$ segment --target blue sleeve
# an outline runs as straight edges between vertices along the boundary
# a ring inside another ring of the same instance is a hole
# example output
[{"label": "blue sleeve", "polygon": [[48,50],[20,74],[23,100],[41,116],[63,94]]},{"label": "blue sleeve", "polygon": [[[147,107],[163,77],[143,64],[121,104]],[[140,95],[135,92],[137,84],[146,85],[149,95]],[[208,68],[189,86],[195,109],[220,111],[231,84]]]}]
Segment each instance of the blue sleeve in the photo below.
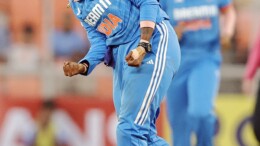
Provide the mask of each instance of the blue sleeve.
[{"label": "blue sleeve", "polygon": [[140,9],[140,21],[151,21],[156,22],[156,20],[159,8],[159,4],[157,0],[131,0],[131,1],[134,5]]},{"label": "blue sleeve", "polygon": [[219,2],[219,7],[220,9],[225,7],[229,5],[230,3],[231,5],[232,0],[218,0]]},{"label": "blue sleeve", "polygon": [[84,28],[87,30],[88,36],[89,41],[91,46],[89,51],[84,58],[79,61],[79,63],[84,63],[84,62],[88,64],[89,66],[87,73],[83,75],[87,75],[91,73],[96,66],[97,65],[103,61],[104,59],[105,54],[107,49],[106,44],[106,39],[105,35],[102,34],[96,31],[96,30],[89,26],[89,27]]}]

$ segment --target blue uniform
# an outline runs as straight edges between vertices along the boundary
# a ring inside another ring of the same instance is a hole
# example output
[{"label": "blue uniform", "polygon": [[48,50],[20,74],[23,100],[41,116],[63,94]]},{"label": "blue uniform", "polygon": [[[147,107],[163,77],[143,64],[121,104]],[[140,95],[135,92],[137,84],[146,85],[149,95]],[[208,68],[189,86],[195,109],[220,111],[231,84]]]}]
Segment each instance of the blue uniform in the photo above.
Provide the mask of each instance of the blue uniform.
[{"label": "blue uniform", "polygon": [[[163,97],[165,95],[173,77],[179,68],[180,60],[180,51],[178,41],[173,29],[168,21],[168,17],[165,12],[160,9],[159,4],[156,0],[82,0],[79,2],[70,1],[72,9],[79,19],[84,27],[87,31],[91,45],[90,52],[79,62],[89,62],[89,67],[86,76],[94,69],[96,65],[105,60],[105,55],[112,47],[112,53],[110,52],[114,63],[113,68],[113,96],[116,112],[118,117],[117,138],[117,146],[161,146],[168,145],[163,139],[157,136],[155,125],[156,119],[159,113],[159,107]],[[146,54],[141,66],[137,68],[128,66],[125,60],[126,55],[132,50],[136,48],[140,40],[140,20],[146,20],[155,22],[156,26],[150,41],[152,46],[152,52]]]},{"label": "blue uniform", "polygon": [[182,61],[179,70],[172,83],[167,94],[167,112],[173,133],[172,137],[174,146],[191,146],[190,137],[192,131],[196,133],[198,146],[213,146],[213,137],[215,120],[214,111],[214,98],[217,94],[219,83],[219,73],[221,61],[220,48],[220,35],[219,20],[220,10],[221,10],[230,4],[230,0],[161,0],[160,2],[162,7],[166,12],[169,15],[171,24],[174,28],[179,23],[184,24],[184,30],[182,38],[179,40],[180,44]]}]

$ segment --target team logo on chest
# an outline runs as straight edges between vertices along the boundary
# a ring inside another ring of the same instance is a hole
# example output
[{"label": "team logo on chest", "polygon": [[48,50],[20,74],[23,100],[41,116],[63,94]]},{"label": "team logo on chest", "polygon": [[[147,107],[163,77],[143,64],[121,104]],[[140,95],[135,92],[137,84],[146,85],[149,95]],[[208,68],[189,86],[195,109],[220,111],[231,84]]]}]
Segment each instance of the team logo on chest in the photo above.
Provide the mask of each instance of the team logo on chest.
[{"label": "team logo on chest", "polygon": [[173,10],[174,19],[178,21],[179,20],[187,20],[191,19],[208,18],[213,17],[218,15],[218,9],[216,5],[204,5],[202,6],[191,7],[183,8],[177,8]]},{"label": "team logo on chest", "polygon": [[109,5],[110,7],[111,3],[109,0],[99,0],[99,3],[95,4],[95,5],[92,9],[91,11],[84,20],[87,23],[91,26],[95,26],[97,22],[108,7]]},{"label": "team logo on chest", "polygon": [[173,10],[173,12],[174,20],[180,22],[184,22],[185,31],[191,31],[204,30],[211,29],[212,27],[212,18],[217,17],[219,12],[218,11],[218,7],[215,5],[203,5],[201,6],[187,7],[177,8]]}]

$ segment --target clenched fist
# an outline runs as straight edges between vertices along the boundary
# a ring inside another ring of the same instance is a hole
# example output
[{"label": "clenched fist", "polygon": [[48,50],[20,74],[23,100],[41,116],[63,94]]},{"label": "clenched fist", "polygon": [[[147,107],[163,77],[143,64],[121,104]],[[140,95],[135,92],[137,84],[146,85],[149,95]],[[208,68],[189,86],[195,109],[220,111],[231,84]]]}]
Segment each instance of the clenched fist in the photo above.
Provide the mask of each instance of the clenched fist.
[{"label": "clenched fist", "polygon": [[74,62],[72,62],[66,61],[68,62],[64,62],[63,68],[65,76],[67,76],[71,77],[78,74],[84,73],[88,70],[87,69],[88,66]]},{"label": "clenched fist", "polygon": [[146,54],[146,52],[144,48],[140,46],[137,47],[137,48],[129,52],[125,59],[127,62],[129,66],[138,67],[140,66],[142,62],[144,57]]}]

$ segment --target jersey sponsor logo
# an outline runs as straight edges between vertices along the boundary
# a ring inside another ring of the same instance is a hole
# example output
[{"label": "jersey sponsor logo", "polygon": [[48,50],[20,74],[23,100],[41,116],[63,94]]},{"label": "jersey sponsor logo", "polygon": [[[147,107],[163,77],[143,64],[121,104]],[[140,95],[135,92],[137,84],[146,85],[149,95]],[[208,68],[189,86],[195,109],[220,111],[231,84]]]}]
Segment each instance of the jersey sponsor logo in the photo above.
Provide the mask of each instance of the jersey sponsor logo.
[{"label": "jersey sponsor logo", "polygon": [[97,22],[108,7],[109,6],[113,3],[110,2],[110,0],[99,0],[99,3],[95,4],[95,5],[92,9],[92,10],[87,16],[87,17],[83,20],[91,26],[95,26]]},{"label": "jersey sponsor logo", "polygon": [[185,20],[197,19],[204,18],[208,18],[212,17],[217,16],[219,12],[217,6],[215,5],[209,5],[205,6],[205,5],[203,6],[192,7],[184,8],[177,8],[173,10],[173,14],[174,18],[176,21]]},{"label": "jersey sponsor logo", "polygon": [[122,22],[122,21],[123,20],[118,17],[110,13],[107,16],[98,27],[97,30],[102,33],[106,35],[107,36],[111,35],[112,31],[117,28],[119,23]]},{"label": "jersey sponsor logo", "polygon": [[184,23],[185,31],[192,31],[203,30],[212,28],[212,23],[210,19],[200,19],[196,20],[193,20],[185,22]]}]

